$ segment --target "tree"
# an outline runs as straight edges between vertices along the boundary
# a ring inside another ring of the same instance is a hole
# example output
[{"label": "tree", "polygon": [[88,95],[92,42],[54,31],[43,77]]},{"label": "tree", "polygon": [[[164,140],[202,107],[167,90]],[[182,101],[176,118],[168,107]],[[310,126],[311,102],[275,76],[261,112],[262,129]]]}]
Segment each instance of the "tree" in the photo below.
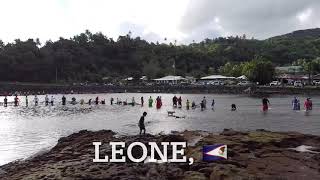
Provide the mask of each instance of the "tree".
[{"label": "tree", "polygon": [[242,75],[243,71],[244,63],[233,63],[227,62],[223,67],[222,65],[219,69],[219,72],[224,75],[229,76],[238,77]]},{"label": "tree", "polygon": [[298,59],[297,61],[293,62],[293,65],[297,65],[302,67],[304,71],[304,72],[308,73],[309,83],[310,84],[311,84],[312,76],[315,74],[320,73],[320,58],[318,57],[312,60],[309,60],[309,61],[305,59]]},{"label": "tree", "polygon": [[257,82],[262,85],[265,84],[269,83],[273,80],[274,72],[275,74],[275,69],[272,63],[269,61],[262,58],[258,58],[244,64],[242,73],[248,77],[250,81]]},{"label": "tree", "polygon": [[218,73],[220,73],[227,76],[231,76],[232,74],[233,69],[234,65],[232,63],[228,62],[226,64],[220,67],[218,71],[220,72]]},{"label": "tree", "polygon": [[149,63],[144,64],[143,68],[143,72],[145,76],[146,75],[148,79],[152,79],[156,78],[159,73],[160,70],[158,61],[154,59],[153,59],[148,62]]},{"label": "tree", "polygon": [[[221,73],[228,76],[241,76],[244,72],[250,74],[252,79],[263,82],[268,81],[270,77],[266,77],[260,78],[257,66],[265,68],[268,64],[258,62],[247,63],[246,61],[253,59],[257,56],[264,60],[268,59],[277,65],[282,65],[289,64],[298,59],[306,59],[302,63],[306,71],[311,75],[319,72],[319,60],[315,59],[320,56],[320,29],[315,29],[272,38],[265,40],[248,39],[244,36],[228,37],[229,38],[221,37],[213,39],[205,39],[199,43],[194,41],[190,44],[181,45],[175,41],[171,43],[156,43],[148,42],[138,37],[132,37],[130,32],[124,36],[120,36],[116,41],[106,36],[100,32],[96,33],[92,33],[88,30],[69,39],[61,38],[56,41],[49,41],[42,45],[38,39],[29,39],[25,41],[17,39],[13,42],[9,43],[0,42],[0,81],[7,81],[53,82],[57,79],[55,75],[57,71],[58,82],[96,81],[106,76],[122,78],[134,75],[139,76],[144,74],[148,74],[152,77],[158,77],[164,75],[175,74],[172,67],[174,58],[175,62],[175,70],[177,75],[191,75],[198,77],[213,74],[218,70]],[[166,37],[163,41],[168,41]],[[266,74],[271,74],[268,70]]]}]

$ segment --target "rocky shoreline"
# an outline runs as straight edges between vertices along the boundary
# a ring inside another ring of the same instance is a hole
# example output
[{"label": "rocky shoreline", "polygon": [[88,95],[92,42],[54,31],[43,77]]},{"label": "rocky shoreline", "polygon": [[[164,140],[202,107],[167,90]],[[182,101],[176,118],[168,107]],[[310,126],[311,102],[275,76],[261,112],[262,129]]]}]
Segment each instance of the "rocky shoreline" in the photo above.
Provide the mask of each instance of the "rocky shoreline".
[{"label": "rocky shoreline", "polygon": [[89,85],[83,86],[79,85],[59,84],[50,84],[16,83],[0,83],[0,96],[7,95],[12,95],[17,92],[20,94],[69,94],[104,93],[168,93],[191,94],[243,94],[255,96],[261,96],[277,94],[286,95],[298,94],[313,95],[320,95],[320,86],[308,87],[301,88],[276,86],[254,86],[250,87],[246,86],[229,85],[223,86],[206,86],[184,85],[154,85],[150,86],[142,85],[128,85],[120,86],[98,85]]},{"label": "rocky shoreline", "polygon": [[[0,167],[0,179],[101,179],[186,179],[198,179],[202,180],[209,179],[215,180],[224,179],[320,179],[320,136],[308,135],[292,132],[282,133],[260,130],[249,132],[239,132],[231,130],[225,130],[219,134],[214,134],[206,132],[194,131],[175,132],[169,135],[124,136],[120,136],[109,130],[103,130],[94,132],[84,130],[66,137],[59,139],[57,145],[47,152],[32,158],[25,160],[12,162]],[[94,147],[91,143],[95,141],[99,141],[103,142],[101,149],[102,154],[111,156],[111,150],[108,142],[113,141],[124,141],[128,143],[137,141],[145,143],[150,141],[157,142],[173,142],[188,141],[187,156],[195,159],[194,165],[189,165],[185,163],[93,163],[94,153]],[[208,163],[202,161],[202,146],[212,144],[228,144],[228,159],[226,160]]]}]

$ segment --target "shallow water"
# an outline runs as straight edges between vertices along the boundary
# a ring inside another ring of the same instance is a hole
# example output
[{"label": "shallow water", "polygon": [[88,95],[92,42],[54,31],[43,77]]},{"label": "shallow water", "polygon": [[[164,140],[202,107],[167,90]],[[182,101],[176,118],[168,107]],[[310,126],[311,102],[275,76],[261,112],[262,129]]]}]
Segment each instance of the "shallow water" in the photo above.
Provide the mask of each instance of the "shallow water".
[{"label": "shallow water", "polygon": [[[47,149],[55,145],[60,137],[65,136],[83,129],[93,130],[110,129],[121,134],[138,134],[138,129],[137,122],[144,111],[148,112],[146,119],[146,128],[148,133],[169,133],[173,131],[194,130],[202,130],[214,132],[220,132],[225,128],[232,128],[236,130],[246,130],[265,129],[273,131],[297,131],[303,133],[320,135],[320,97],[312,97],[314,108],[312,112],[298,111],[292,111],[290,103],[292,98],[291,96],[279,96],[269,98],[271,103],[271,109],[266,113],[261,112],[261,99],[234,95],[193,95],[181,94],[184,106],[187,98],[191,102],[194,100],[198,105],[204,96],[206,96],[208,108],[214,97],[216,103],[214,111],[209,108],[203,111],[198,108],[194,110],[188,110],[184,107],[181,109],[174,109],[177,116],[187,116],[184,118],[178,118],[168,117],[167,110],[173,110],[172,103],[173,94],[142,94],[126,93],[124,94],[97,94],[67,95],[68,100],[75,96],[79,100],[83,98],[87,102],[89,98],[95,99],[96,95],[102,99],[106,99],[106,105],[68,105],[64,107],[58,103],[53,107],[49,106],[43,106],[44,96],[39,96],[40,101],[40,105],[36,107],[33,106],[33,97],[29,96],[29,107],[25,107],[24,97],[19,97],[21,100],[19,107],[10,106],[6,108],[0,106],[0,164],[4,164],[14,160],[28,157],[42,150]],[[145,106],[123,106],[115,105],[111,106],[109,101],[111,97],[115,98],[128,99],[129,103],[134,96],[138,103],[142,95],[145,101]],[[161,109],[151,108],[147,107],[147,100],[150,95],[154,98],[159,95],[162,97],[163,105]],[[233,103],[237,105],[238,110],[234,112],[230,112],[230,105]],[[61,101],[61,95],[54,95],[57,101]],[[9,102],[13,102],[13,97],[9,97]],[[306,98],[301,96],[301,102]],[[3,97],[0,97],[0,102],[3,102]]]}]

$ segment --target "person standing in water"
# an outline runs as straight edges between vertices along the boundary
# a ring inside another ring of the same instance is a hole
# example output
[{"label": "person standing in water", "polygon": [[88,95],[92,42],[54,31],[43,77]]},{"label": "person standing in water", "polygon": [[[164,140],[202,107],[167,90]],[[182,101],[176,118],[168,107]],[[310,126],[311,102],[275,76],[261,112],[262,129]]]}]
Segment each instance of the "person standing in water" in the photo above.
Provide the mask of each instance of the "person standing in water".
[{"label": "person standing in water", "polygon": [[293,101],[292,99],[292,109],[295,110],[300,110],[300,102],[298,98],[297,97],[294,97]]},{"label": "person standing in water", "polygon": [[204,100],[202,100],[200,104],[201,110],[202,111],[205,109]]},{"label": "person standing in water", "polygon": [[35,106],[38,106],[39,99],[38,99],[37,95],[35,95],[34,100]]},{"label": "person standing in water", "polygon": [[307,98],[304,104],[305,110],[308,111],[312,110],[312,102],[310,98]]},{"label": "person standing in water", "polygon": [[206,97],[204,95],[203,99],[202,104],[203,102],[203,109],[206,109],[207,101],[206,102]]},{"label": "person standing in water", "polygon": [[113,103],[114,99],[112,97],[110,100],[110,104],[113,105]]},{"label": "person standing in water", "polygon": [[161,108],[163,104],[162,105],[162,100],[161,96],[159,96],[160,104],[160,108]]},{"label": "person standing in water", "polygon": [[25,95],[25,99],[26,107],[28,107],[28,95]]},{"label": "person standing in water", "polygon": [[157,96],[156,100],[155,98],[156,108],[159,109],[159,96]]},{"label": "person standing in water", "polygon": [[15,95],[14,102],[14,106],[17,107],[18,105],[19,99],[17,95]]},{"label": "person standing in water", "polygon": [[62,98],[62,105],[66,105],[66,97],[64,95]]},{"label": "person standing in water", "polygon": [[149,107],[152,107],[153,105],[153,100],[151,96],[150,97],[148,101],[149,101]]},{"label": "person standing in water", "polygon": [[116,104],[119,105],[120,103],[119,98],[116,98]]},{"label": "person standing in water", "polygon": [[144,99],[145,98],[141,97],[141,106],[144,106]]},{"label": "person standing in water", "polygon": [[237,110],[236,105],[237,104],[232,104],[231,107],[231,111],[236,111]]},{"label": "person standing in water", "polygon": [[125,102],[124,100],[122,104],[124,105],[128,105],[127,100],[126,98]]},{"label": "person standing in water", "polygon": [[54,97],[52,95],[50,101],[51,106],[54,106]]},{"label": "person standing in water", "polygon": [[84,105],[84,99],[81,99],[80,101],[80,105]]},{"label": "person standing in water", "polygon": [[194,101],[192,103],[192,109],[195,109],[196,107],[196,105]]},{"label": "person standing in water", "polygon": [[71,105],[72,104],[73,105],[78,104],[76,102],[76,98],[74,97],[72,97]]},{"label": "person standing in water", "polygon": [[4,98],[4,107],[7,107],[8,100],[6,95]]},{"label": "person standing in water", "polygon": [[146,131],[144,122],[145,120],[145,118],[147,114],[148,113],[144,112],[139,121],[140,134],[139,132],[140,136],[142,133],[142,131],[144,131],[143,133],[145,136],[145,131]]},{"label": "person standing in water", "polygon": [[214,110],[215,102],[214,98],[212,101],[211,108],[212,106],[212,110]]},{"label": "person standing in water", "polygon": [[263,112],[268,111],[270,103],[270,102],[266,97],[262,99],[262,110],[265,111]]},{"label": "person standing in water", "polygon": [[99,103],[99,97],[96,97],[95,102],[96,105],[100,104]]},{"label": "person standing in water", "polygon": [[310,111],[311,110],[313,109],[313,104],[311,98],[309,98]]},{"label": "person standing in water", "polygon": [[190,107],[190,103],[188,99],[187,99],[186,104],[186,108],[188,111]]},{"label": "person standing in water", "polygon": [[136,98],[132,97],[132,106],[135,106],[135,99]]},{"label": "person standing in water", "polygon": [[177,107],[177,97],[175,95],[172,100],[173,102],[173,107]]},{"label": "person standing in water", "polygon": [[104,105],[105,105],[105,99],[103,99],[102,101],[101,99],[101,104]]},{"label": "person standing in water", "polygon": [[162,104],[160,96],[158,96],[156,100],[156,108],[159,109],[161,108]]},{"label": "person standing in water", "polygon": [[47,94],[45,97],[45,106],[48,106],[49,102],[49,98]]},{"label": "person standing in water", "polygon": [[177,101],[178,101],[178,107],[181,108],[182,108],[182,100],[181,96],[180,96]]}]

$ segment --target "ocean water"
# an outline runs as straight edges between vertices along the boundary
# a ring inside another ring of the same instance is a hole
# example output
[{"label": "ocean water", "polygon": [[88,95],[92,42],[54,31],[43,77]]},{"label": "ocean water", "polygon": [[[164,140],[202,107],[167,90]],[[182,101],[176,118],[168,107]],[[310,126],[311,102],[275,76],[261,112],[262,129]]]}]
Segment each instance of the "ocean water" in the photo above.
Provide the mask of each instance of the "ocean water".
[{"label": "ocean water", "polygon": [[[55,145],[60,137],[66,136],[83,129],[94,130],[109,129],[124,135],[131,135],[139,133],[138,122],[140,117],[145,110],[148,114],[145,120],[147,133],[169,133],[172,131],[195,130],[201,130],[220,133],[224,128],[232,128],[236,130],[249,130],[264,129],[274,131],[295,131],[308,134],[320,135],[320,97],[312,97],[314,106],[312,112],[298,111],[291,110],[291,104],[292,96],[278,96],[270,97],[271,107],[267,113],[261,112],[261,99],[244,96],[234,95],[196,94],[176,94],[182,97],[183,105],[181,109],[172,107],[172,98],[175,94],[150,94],[128,93],[122,93],[120,94],[94,94],[66,95],[68,102],[74,96],[77,100],[84,99],[86,103],[91,97],[93,101],[98,95],[100,99],[106,99],[106,105],[73,105],[69,104],[65,106],[61,106],[61,99],[62,95],[54,95],[55,99],[55,106],[44,106],[44,96],[38,96],[40,101],[39,106],[35,107],[33,101],[33,96],[29,96],[29,106],[25,107],[24,97],[19,97],[21,102],[19,107],[14,107],[10,105],[7,107],[0,106],[0,165],[19,159],[26,158],[40,151],[50,148]],[[134,106],[110,105],[110,97],[131,101],[132,97],[135,97],[136,102],[140,103],[140,96],[143,96],[145,103],[144,108],[139,105]],[[207,109],[201,112],[200,108],[187,110],[185,106],[187,98],[190,102],[195,101],[198,105],[204,96],[207,98]],[[151,95],[154,100],[157,96],[161,96],[163,104],[162,108],[157,110],[154,105],[151,109],[147,105],[147,101]],[[183,118],[168,117],[167,111],[173,111],[177,112],[174,114]],[[230,111],[232,103],[237,104],[237,111]],[[215,109],[211,110],[211,105],[212,99],[215,99]],[[301,108],[306,97],[300,95]],[[9,102],[13,102],[13,97],[9,97]],[[0,102],[3,102],[4,97],[0,97]]]}]

